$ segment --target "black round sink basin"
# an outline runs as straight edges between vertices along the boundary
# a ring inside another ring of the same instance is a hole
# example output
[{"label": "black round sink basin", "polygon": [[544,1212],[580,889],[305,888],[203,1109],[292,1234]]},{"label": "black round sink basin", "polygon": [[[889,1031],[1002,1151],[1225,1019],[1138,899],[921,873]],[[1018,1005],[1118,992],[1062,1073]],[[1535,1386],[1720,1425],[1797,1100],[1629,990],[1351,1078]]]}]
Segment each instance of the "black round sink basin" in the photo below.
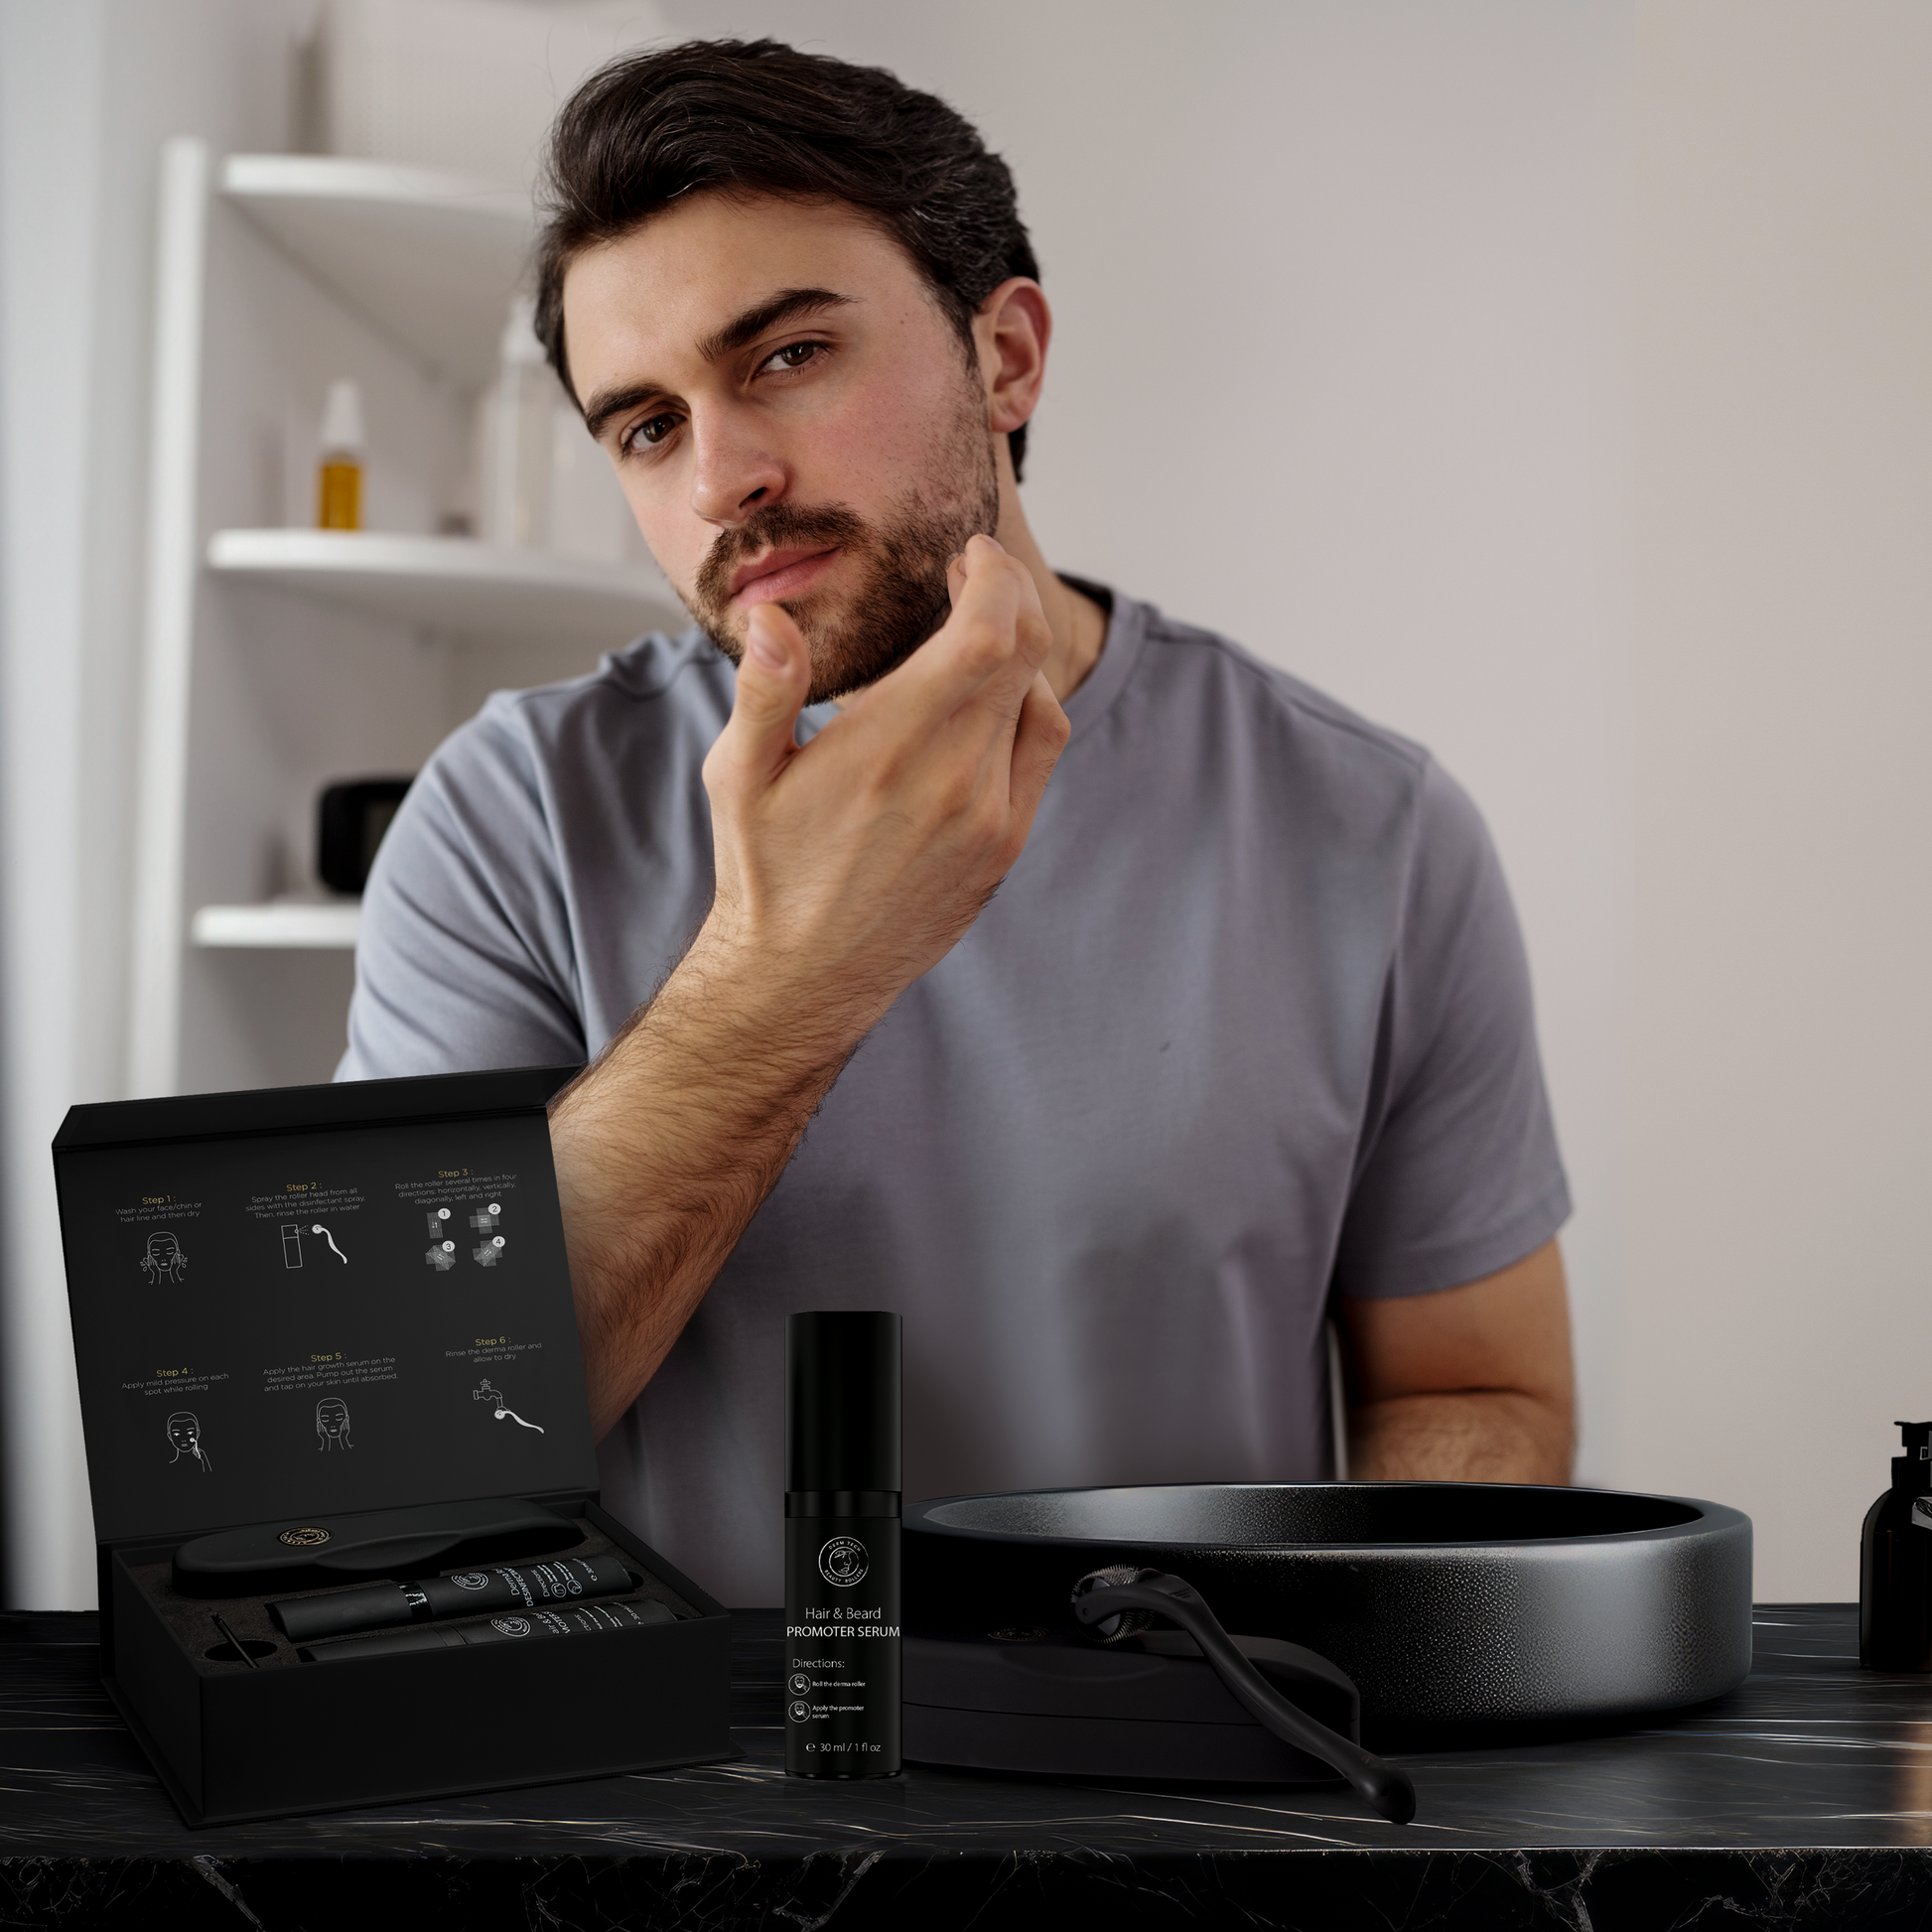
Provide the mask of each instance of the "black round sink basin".
[{"label": "black round sink basin", "polygon": [[1124,1562],[1173,1573],[1197,1587],[1230,1632],[1289,1641],[1325,1655],[1356,1681],[1365,1723],[1530,1723],[1619,1716],[1695,1704],[1732,1689],[1750,1669],[1751,1527],[1743,1513],[1706,1501],[1609,1491],[1506,1484],[1345,1482],[1329,1484],[1199,1484],[1037,1491],[939,1498],[908,1506],[904,1516],[904,1611],[908,1633],[983,1633],[1020,1627],[1073,1628],[1069,1592],[1087,1571]]}]

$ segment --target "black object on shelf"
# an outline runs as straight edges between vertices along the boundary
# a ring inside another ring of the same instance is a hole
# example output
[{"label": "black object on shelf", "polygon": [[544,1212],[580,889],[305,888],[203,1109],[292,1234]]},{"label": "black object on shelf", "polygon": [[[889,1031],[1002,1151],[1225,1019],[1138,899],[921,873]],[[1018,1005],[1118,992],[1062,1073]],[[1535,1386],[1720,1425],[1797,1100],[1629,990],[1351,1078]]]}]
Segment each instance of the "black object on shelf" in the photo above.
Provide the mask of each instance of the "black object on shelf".
[{"label": "black object on shelf", "polygon": [[1921,1673],[1932,1671],[1932,1422],[1898,1422],[1905,1453],[1891,1458],[1891,1484],[1873,1503],[1863,1519],[1861,1555],[1860,1662],[1866,1669]]},{"label": "black object on shelf", "polygon": [[1194,1484],[1030,1492],[929,1499],[904,1512],[906,1756],[960,1762],[927,1744],[956,1722],[932,1654],[935,1639],[1019,1628],[1073,1633],[1070,1580],[1112,1564],[1176,1573],[1211,1600],[1228,1630],[1304,1646],[1329,1660],[1359,1688],[1364,1730],[1374,1739],[1474,1727],[1608,1720],[1696,1704],[1730,1691],[1750,1670],[1751,1528],[1740,1511],[1692,1499],[1531,1485],[1401,1482],[1319,1484]]},{"label": "black object on shelf", "polygon": [[377,849],[412,781],[406,777],[373,777],[332,784],[320,794],[318,814],[317,874],[325,886],[336,893],[358,895],[363,892]]}]

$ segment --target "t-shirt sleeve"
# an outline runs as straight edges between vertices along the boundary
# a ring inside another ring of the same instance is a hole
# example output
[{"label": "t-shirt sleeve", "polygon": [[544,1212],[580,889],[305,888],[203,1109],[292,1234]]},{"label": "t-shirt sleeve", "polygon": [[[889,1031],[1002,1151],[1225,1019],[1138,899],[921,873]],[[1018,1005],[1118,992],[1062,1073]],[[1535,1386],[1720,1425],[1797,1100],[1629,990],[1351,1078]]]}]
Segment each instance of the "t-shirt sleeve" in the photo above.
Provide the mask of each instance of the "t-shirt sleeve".
[{"label": "t-shirt sleeve", "polygon": [[339,1081],[525,1065],[563,1065],[585,1059],[569,925],[544,788],[511,695],[497,698],[440,748],[408,792],[380,846],[364,894],[346,1051],[336,1071]]},{"label": "t-shirt sleeve", "polygon": [[1551,1238],[1569,1215],[1570,1201],[1540,1064],[1526,955],[1512,903],[1493,845],[1471,799],[1432,761],[1423,772],[1412,868],[1384,995],[1370,1104],[1337,1252],[1333,1289],[1343,1297],[1390,1298],[1441,1291],[1480,1279],[1523,1258]]}]

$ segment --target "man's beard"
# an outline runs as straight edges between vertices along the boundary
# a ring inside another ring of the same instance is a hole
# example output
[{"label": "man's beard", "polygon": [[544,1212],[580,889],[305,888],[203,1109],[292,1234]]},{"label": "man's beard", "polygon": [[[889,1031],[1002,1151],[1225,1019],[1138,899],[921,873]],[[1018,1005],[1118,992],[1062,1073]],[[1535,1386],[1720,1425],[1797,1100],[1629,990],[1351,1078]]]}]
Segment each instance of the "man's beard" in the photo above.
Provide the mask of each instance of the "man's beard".
[{"label": "man's beard", "polygon": [[889,520],[875,527],[845,504],[796,505],[785,499],[757,509],[741,524],[720,533],[699,570],[688,608],[715,644],[735,664],[741,662],[749,613],[731,608],[732,577],[742,563],[770,548],[837,547],[862,567],[859,587],[840,605],[812,592],[777,602],[798,623],[810,650],[811,674],[808,704],[847,696],[893,671],[943,624],[951,610],[946,570],[973,534],[993,534],[999,519],[999,483],[982,399],[976,388],[966,397],[922,489],[914,484],[902,494]]}]

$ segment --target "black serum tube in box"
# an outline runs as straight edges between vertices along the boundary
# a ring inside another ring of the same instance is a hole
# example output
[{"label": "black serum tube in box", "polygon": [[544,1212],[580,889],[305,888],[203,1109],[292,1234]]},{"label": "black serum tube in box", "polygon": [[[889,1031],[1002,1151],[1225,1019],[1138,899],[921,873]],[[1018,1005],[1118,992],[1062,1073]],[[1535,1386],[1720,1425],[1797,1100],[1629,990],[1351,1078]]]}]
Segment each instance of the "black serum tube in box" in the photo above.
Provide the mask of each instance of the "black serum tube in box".
[{"label": "black serum tube in box", "polygon": [[411,1583],[386,1583],[268,1603],[268,1614],[290,1639],[298,1643],[351,1632],[518,1606],[534,1608],[578,1598],[621,1593],[635,1587],[635,1581],[619,1558],[608,1556],[589,1559],[563,1559],[519,1569],[505,1566],[452,1573]]},{"label": "black serum tube in box", "polygon": [[786,1434],[784,1722],[786,1770],[789,1775],[834,1779],[897,1775],[900,1769],[900,1514],[901,1319],[896,1313],[822,1311],[788,1315],[786,1325]]},{"label": "black serum tube in box", "polygon": [[617,1631],[677,1620],[676,1614],[660,1601],[595,1602],[572,1606],[562,1611],[534,1610],[529,1615],[509,1614],[468,1623],[451,1623],[388,1631],[369,1636],[345,1638],[297,1649],[303,1662],[341,1662],[362,1658]]}]

